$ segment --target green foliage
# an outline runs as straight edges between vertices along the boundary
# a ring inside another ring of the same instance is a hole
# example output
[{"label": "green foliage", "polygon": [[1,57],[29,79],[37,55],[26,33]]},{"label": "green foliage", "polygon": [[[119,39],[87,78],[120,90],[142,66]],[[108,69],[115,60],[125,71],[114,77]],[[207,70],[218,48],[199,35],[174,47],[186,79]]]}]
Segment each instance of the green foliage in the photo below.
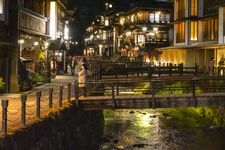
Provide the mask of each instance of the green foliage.
[{"label": "green foliage", "polygon": [[220,67],[225,65],[225,58],[223,56],[218,63],[218,64]]},{"label": "green foliage", "polygon": [[[222,107],[192,107],[188,108],[181,108],[171,109],[167,109],[167,113],[174,118],[168,123],[180,126],[199,127],[221,126],[225,126],[224,120],[223,118],[225,117],[224,112],[225,114],[225,109]],[[178,123],[178,120],[182,120],[180,121]]]},{"label": "green foliage", "polygon": [[34,73],[33,76],[33,81],[36,82],[40,82],[45,81],[45,78],[41,75],[38,73]]},{"label": "green foliage", "polygon": [[3,78],[1,76],[0,78],[0,90],[4,89],[5,83],[4,81],[3,83]]}]

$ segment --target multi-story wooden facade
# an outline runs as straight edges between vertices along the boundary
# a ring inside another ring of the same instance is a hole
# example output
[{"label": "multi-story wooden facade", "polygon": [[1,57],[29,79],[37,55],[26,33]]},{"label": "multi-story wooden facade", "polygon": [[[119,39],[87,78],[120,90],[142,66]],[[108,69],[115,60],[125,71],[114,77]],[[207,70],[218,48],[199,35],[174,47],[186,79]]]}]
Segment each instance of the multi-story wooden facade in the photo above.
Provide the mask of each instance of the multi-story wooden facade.
[{"label": "multi-story wooden facade", "polygon": [[101,15],[102,16],[97,17],[87,30],[86,35],[85,41],[86,45],[86,50],[87,54],[104,56],[108,56],[112,58],[116,58],[120,56],[126,56],[132,58],[137,57],[140,55],[149,55],[151,51],[155,50],[156,48],[165,46],[169,46],[173,39],[172,37],[173,33],[171,21],[172,15],[172,2],[151,2],[149,5],[141,6],[138,4],[132,6],[129,10],[116,12],[117,11],[110,11]]},{"label": "multi-story wooden facade", "polygon": [[[51,38],[51,41],[49,47],[48,60],[50,63],[50,70],[51,68],[53,74],[58,73],[62,74],[65,72],[66,68],[66,54],[68,50],[70,47],[70,41],[69,24],[73,19],[74,10],[69,6],[69,0],[52,0],[50,3],[50,23],[49,21],[50,26],[49,30]],[[57,71],[56,73],[56,69],[57,67]]]},{"label": "multi-story wooden facade", "polygon": [[[5,92],[18,92],[22,74],[21,73],[22,67],[24,67],[24,64],[32,70],[37,72],[40,68],[35,65],[38,61],[38,59],[40,52],[47,54],[47,49],[49,42],[51,38],[51,28],[50,24],[51,10],[51,3],[54,1],[46,0],[0,0],[0,74],[3,78],[5,83]],[[55,13],[59,13],[59,16],[63,17],[56,18],[55,22],[59,24],[58,26],[60,33],[64,33],[64,27],[62,27],[66,25],[61,23],[66,21],[67,13],[62,14],[62,11],[55,10]],[[60,0],[55,1],[61,5],[66,4],[68,7],[68,0]],[[71,11],[65,7],[66,12]],[[25,62],[30,62],[28,66]]]},{"label": "multi-story wooden facade", "polygon": [[173,46],[161,49],[159,49],[163,51],[161,58],[161,62],[176,63],[183,63],[187,66],[193,66],[197,64],[201,70],[207,70],[211,62],[214,58],[215,64],[213,65],[218,66],[218,62],[225,56],[224,41],[224,9],[223,2],[220,0],[174,0],[174,42]]}]

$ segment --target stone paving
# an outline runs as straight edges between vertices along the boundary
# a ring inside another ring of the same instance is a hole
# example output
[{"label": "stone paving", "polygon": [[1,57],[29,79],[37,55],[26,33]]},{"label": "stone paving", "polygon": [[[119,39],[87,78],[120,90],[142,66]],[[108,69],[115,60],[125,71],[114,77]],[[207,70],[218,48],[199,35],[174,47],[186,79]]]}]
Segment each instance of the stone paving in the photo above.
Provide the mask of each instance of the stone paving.
[{"label": "stone paving", "polygon": [[[71,83],[71,99],[73,99],[74,95],[74,85],[75,77],[73,76],[66,75],[64,76],[58,76],[57,75],[55,79],[52,79],[51,83],[44,84],[33,88],[33,90],[27,92],[16,94],[4,94],[0,95],[0,100],[9,100],[8,105],[8,109],[7,113],[8,117],[7,121],[8,125],[8,132],[11,132],[16,130],[22,127],[21,122],[21,94],[27,94],[26,113],[27,124],[30,124],[37,120],[35,114],[36,116],[36,93],[37,91],[41,91],[41,118],[42,118],[49,113],[49,89],[53,87],[53,109],[58,110],[59,108],[59,86],[63,85],[63,103],[66,103],[68,89],[67,91],[67,83]],[[0,135],[2,132],[2,107],[0,107]]]}]

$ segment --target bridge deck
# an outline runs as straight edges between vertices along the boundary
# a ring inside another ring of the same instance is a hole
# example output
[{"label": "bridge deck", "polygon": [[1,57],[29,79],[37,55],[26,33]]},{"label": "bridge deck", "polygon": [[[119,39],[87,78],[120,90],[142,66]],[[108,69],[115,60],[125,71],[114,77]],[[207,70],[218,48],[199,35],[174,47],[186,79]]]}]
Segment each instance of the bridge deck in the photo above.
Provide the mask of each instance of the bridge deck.
[{"label": "bridge deck", "polygon": [[79,99],[80,104],[85,108],[89,109],[116,108],[157,108],[184,107],[205,106],[221,106],[225,105],[225,93],[203,93],[201,94],[197,94],[195,97],[191,94],[181,94],[177,95],[173,94],[169,95],[155,95],[154,97],[151,95],[127,95],[115,96],[115,99],[113,100],[112,96],[93,96],[83,97]]}]

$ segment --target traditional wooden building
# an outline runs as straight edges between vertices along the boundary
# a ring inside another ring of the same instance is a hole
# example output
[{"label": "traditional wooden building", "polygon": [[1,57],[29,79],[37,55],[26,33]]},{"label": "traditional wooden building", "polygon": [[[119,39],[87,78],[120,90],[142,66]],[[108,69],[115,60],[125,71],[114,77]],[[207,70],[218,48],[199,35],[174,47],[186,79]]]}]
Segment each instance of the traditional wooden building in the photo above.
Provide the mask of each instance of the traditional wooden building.
[{"label": "traditional wooden building", "polygon": [[70,47],[71,41],[69,28],[69,24],[72,20],[73,22],[74,9],[70,7],[69,2],[69,0],[51,0],[50,5],[50,26],[49,30],[51,39],[50,44],[48,48],[49,49],[48,54],[48,61],[50,64],[50,69],[53,75],[57,73],[60,74],[64,74],[64,73],[66,69],[66,55]]},{"label": "traditional wooden building", "polygon": [[172,14],[173,6],[171,2],[167,1],[159,2],[161,1],[142,1],[142,3],[138,3],[132,4],[130,8],[126,10],[120,11],[108,11],[102,14],[96,18],[93,22],[87,29],[85,41],[86,47],[86,51],[85,51],[87,55],[96,55],[100,56],[109,57],[115,59],[121,56],[125,56],[133,59],[141,55],[144,56],[146,52],[147,56],[158,47],[169,46],[173,39],[172,20]]},{"label": "traditional wooden building", "polygon": [[197,64],[201,70],[208,72],[208,69],[213,61],[213,66],[219,66],[220,60],[224,58],[225,54],[224,43],[224,13],[224,1],[220,0],[174,0],[174,42],[173,46],[167,47],[159,50],[163,51],[161,58],[161,62],[174,63],[182,63],[186,66],[193,66]]},{"label": "traditional wooden building", "polygon": [[156,48],[162,47],[169,46],[173,39],[172,17],[173,15],[172,13],[173,7],[172,3],[167,1],[161,2],[157,1],[153,1],[149,2],[145,1],[142,3],[138,3],[133,5],[133,7],[129,10],[120,15],[119,22],[122,28],[122,32],[119,33],[118,38],[118,50],[121,56],[127,56],[132,59],[134,59],[140,56],[144,56],[145,59],[149,61],[153,57],[153,53]]},{"label": "traditional wooden building", "polygon": [[47,49],[51,39],[53,39],[59,34],[64,36],[64,39],[69,39],[68,27],[67,19],[69,11],[69,18],[72,14],[69,8],[68,0],[55,0],[57,1],[49,0],[0,0],[0,77],[3,77],[5,84],[5,88],[4,92],[18,92],[25,79],[26,81],[24,74],[28,68],[32,72],[38,72],[43,69],[47,72],[46,61],[47,53]]}]

